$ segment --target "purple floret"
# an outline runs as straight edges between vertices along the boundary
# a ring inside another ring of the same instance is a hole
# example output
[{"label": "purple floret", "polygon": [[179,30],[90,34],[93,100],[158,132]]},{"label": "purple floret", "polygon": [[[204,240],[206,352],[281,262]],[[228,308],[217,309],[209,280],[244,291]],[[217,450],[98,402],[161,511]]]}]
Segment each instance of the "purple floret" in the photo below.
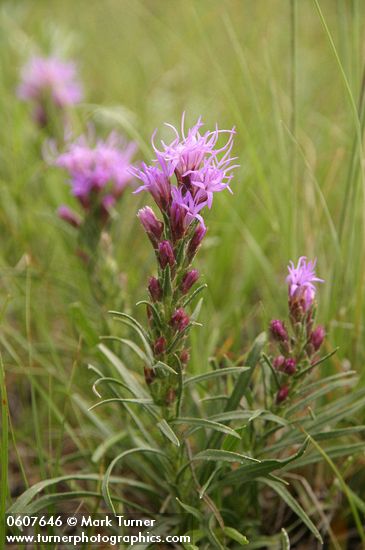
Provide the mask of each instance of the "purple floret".
[{"label": "purple floret", "polygon": [[289,297],[290,301],[298,301],[302,302],[306,311],[311,307],[314,301],[316,292],[316,286],[312,283],[319,282],[324,282],[324,280],[317,277],[315,273],[316,260],[307,262],[307,258],[303,256],[299,258],[296,268],[291,260],[288,267],[289,274],[287,278]]}]

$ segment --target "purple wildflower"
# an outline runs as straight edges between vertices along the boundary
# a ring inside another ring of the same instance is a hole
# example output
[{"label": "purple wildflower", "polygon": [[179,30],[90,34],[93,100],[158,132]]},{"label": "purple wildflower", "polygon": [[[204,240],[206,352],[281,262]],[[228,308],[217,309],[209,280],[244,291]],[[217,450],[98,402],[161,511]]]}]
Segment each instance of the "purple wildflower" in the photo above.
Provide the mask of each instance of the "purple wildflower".
[{"label": "purple wildflower", "polygon": [[142,162],[141,168],[131,168],[129,172],[138,179],[142,181],[143,185],[137,188],[133,193],[138,193],[142,191],[149,191],[156,203],[162,211],[165,211],[170,204],[171,200],[171,186],[170,179],[173,173],[170,168],[162,158],[158,157],[158,162],[159,166],[149,166]]},{"label": "purple wildflower", "polygon": [[[181,135],[172,125],[166,124],[175,132],[175,139],[168,145],[161,141],[162,150],[157,149],[154,143],[154,134],[152,138],[152,144],[156,154],[156,158],[150,167],[143,163],[140,168],[132,168],[132,174],[142,181],[142,185],[134,193],[144,190],[149,191],[160,209],[171,217],[172,234],[175,240],[182,238],[184,231],[193,219],[197,219],[204,227],[204,222],[200,212],[206,206],[211,208],[213,200],[213,194],[228,188],[232,177],[231,170],[237,166],[232,164],[234,158],[230,157],[233,144],[234,130],[221,130],[217,129],[200,134],[200,129],[203,125],[201,118],[185,135],[183,114],[182,120]],[[216,148],[220,133],[229,133],[229,138],[221,148]],[[173,184],[172,178],[175,173],[177,186]],[[188,213],[183,217],[182,209]]]},{"label": "purple wildflower", "polygon": [[206,195],[204,192],[200,191],[193,196],[188,190],[184,195],[181,188],[173,187],[172,190],[173,202],[174,206],[178,206],[185,210],[186,214],[184,220],[185,227],[188,227],[193,220],[195,219],[199,221],[201,225],[205,228],[204,220],[200,212],[207,204]]},{"label": "purple wildflower", "polygon": [[32,57],[22,69],[21,78],[21,82],[17,91],[19,97],[26,101],[31,101],[38,104],[43,104],[47,97],[50,97],[56,106],[61,108],[78,103],[82,98],[82,89],[77,77],[76,65],[72,62],[63,61],[55,57]]},{"label": "purple wildflower", "polygon": [[[233,142],[234,129],[229,131],[216,129],[213,131],[208,131],[203,134],[200,133],[200,129],[204,125],[200,116],[194,126],[188,130],[187,135],[185,133],[185,113],[183,113],[181,124],[181,135],[173,125],[165,123],[175,133],[175,138],[170,144],[166,144],[161,140],[162,151],[157,149],[153,141],[156,131],[153,136],[152,141],[153,147],[157,155],[163,157],[166,163],[170,165],[175,173],[179,182],[188,174],[188,172],[199,170],[205,162],[208,157],[217,155],[218,153],[227,151]],[[229,133],[229,137],[228,142],[220,149],[214,150],[221,132]]]},{"label": "purple wildflower", "polygon": [[104,196],[104,206],[109,207],[113,204],[114,200],[120,196],[125,188],[131,181],[130,165],[132,157],[136,150],[136,145],[132,143],[127,143],[113,131],[105,141],[98,140],[94,146],[90,145],[86,137],[82,136],[68,146],[67,150],[54,161],[56,165],[67,170],[69,174],[73,193],[85,208],[89,207],[92,193],[107,192]]},{"label": "purple wildflower", "polygon": [[287,278],[289,297],[290,302],[300,302],[303,306],[305,311],[308,311],[314,302],[316,292],[316,288],[313,282],[324,282],[324,280],[317,277],[315,273],[316,260],[307,262],[305,255],[299,258],[296,268],[291,260],[288,267],[289,274]]}]

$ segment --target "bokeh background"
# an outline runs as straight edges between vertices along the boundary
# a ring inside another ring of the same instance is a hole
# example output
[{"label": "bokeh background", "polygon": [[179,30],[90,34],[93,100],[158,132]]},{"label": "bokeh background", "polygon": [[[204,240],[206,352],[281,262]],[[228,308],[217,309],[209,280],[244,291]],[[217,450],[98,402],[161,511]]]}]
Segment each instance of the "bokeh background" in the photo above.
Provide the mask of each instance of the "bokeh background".
[{"label": "bokeh background", "polygon": [[[178,125],[184,110],[189,124],[201,115],[208,126],[237,127],[234,151],[240,165],[232,185],[234,194],[220,193],[208,218],[209,234],[196,264],[208,285],[201,317],[203,327],[193,333],[192,371],[206,370],[209,357],[218,349],[239,354],[247,349],[253,337],[266,327],[269,319],[283,315],[286,310],[286,264],[301,255],[318,258],[318,274],[326,280],[319,293],[319,319],[328,328],[327,351],[339,345],[337,357],[325,370],[353,368],[363,375],[365,264],[364,246],[365,210],[362,152],[364,82],[363,77],[365,4],[357,0],[321,0],[319,13],[315,2],[290,0],[87,0],[33,0],[0,3],[1,118],[0,135],[0,255],[1,315],[0,343],[6,371],[12,422],[12,491],[14,495],[32,482],[67,469],[67,456],[77,438],[80,459],[90,454],[95,426],[103,422],[86,409],[94,402],[87,362],[102,363],[93,346],[104,328],[82,265],[74,255],[75,235],[55,215],[59,203],[73,204],[64,174],[46,165],[42,156],[45,138],[32,123],[28,106],[18,100],[15,92],[21,67],[31,55],[55,53],[76,60],[85,89],[85,102],[77,108],[79,125],[95,124],[101,136],[114,128],[139,143],[138,161],[151,159],[150,135],[157,126],[165,136],[164,121]],[[143,316],[133,304],[146,296],[145,284],[154,262],[149,245],[135,215],[147,198],[126,193],[111,227],[119,268],[125,275],[129,312]],[[113,303],[105,303],[105,310],[113,308]]]}]

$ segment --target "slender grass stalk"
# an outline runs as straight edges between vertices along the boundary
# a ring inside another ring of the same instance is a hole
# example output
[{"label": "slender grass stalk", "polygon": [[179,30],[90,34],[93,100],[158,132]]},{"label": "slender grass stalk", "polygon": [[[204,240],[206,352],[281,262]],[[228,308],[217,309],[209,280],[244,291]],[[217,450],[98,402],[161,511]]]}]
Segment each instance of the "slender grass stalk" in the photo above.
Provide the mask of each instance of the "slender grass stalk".
[{"label": "slender grass stalk", "polygon": [[336,476],[345,495],[349,503],[356,526],[360,537],[362,541],[363,545],[365,545],[365,533],[362,521],[359,515],[355,500],[351,492],[340,471],[333,461],[328,455],[324,449],[306,432],[305,433],[309,439],[309,440],[318,451],[321,454]]},{"label": "slender grass stalk", "polygon": [[291,156],[289,178],[289,185],[292,190],[292,207],[291,211],[292,221],[292,227],[291,234],[292,238],[291,247],[291,256],[297,256],[297,252],[296,248],[298,241],[298,193],[297,170],[297,149],[295,145],[297,130],[297,0],[290,0],[290,84],[291,106],[291,112],[290,129],[293,140],[291,147]]},{"label": "slender grass stalk", "polygon": [[5,518],[8,490],[8,409],[8,402],[5,381],[5,371],[1,354],[0,355],[0,387],[1,409],[1,445],[0,454],[1,464],[0,487],[0,546],[5,548],[5,537],[6,527]]},{"label": "slender grass stalk", "polygon": [[[35,435],[37,448],[37,455],[39,460],[41,475],[44,478],[48,477],[46,475],[43,446],[40,428],[41,422],[39,417],[36,392],[31,373],[29,375],[31,394],[31,403],[33,419],[33,426],[35,431]],[[33,366],[33,350],[31,326],[31,271],[28,266],[26,276],[26,284],[25,307],[25,315],[26,331],[28,346],[28,366],[30,373]]]}]

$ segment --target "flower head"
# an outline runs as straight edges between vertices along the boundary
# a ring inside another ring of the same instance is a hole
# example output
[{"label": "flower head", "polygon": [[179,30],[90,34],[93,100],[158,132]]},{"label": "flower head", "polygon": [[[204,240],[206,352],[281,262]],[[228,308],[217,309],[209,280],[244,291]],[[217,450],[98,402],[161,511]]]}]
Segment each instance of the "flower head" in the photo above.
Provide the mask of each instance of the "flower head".
[{"label": "flower head", "polygon": [[[154,143],[155,130],[152,140],[153,147],[157,155],[163,157],[166,162],[170,165],[180,182],[189,172],[199,170],[203,165],[207,158],[213,156],[230,148],[233,142],[234,129],[228,131],[224,130],[222,131],[217,128],[213,131],[207,131],[202,134],[200,130],[204,124],[200,116],[196,124],[185,133],[185,113],[182,114],[181,127],[180,133],[173,125],[166,123],[166,126],[172,129],[175,136],[173,140],[168,144],[161,141],[162,150],[157,149]],[[215,148],[221,132],[225,132],[229,134],[229,138],[225,146],[217,150]]]},{"label": "flower head", "polygon": [[171,169],[166,163],[163,158],[157,158],[158,166],[149,166],[142,162],[141,168],[131,168],[130,172],[133,175],[143,183],[134,193],[138,193],[142,191],[149,191],[156,203],[162,211],[166,210],[171,201],[171,189],[170,178],[172,175]]},{"label": "flower head", "polygon": [[288,284],[289,300],[292,302],[301,302],[305,311],[308,311],[314,302],[316,291],[315,282],[324,282],[324,280],[317,277],[315,273],[316,260],[307,262],[306,256],[303,256],[299,258],[296,268],[292,260],[289,264],[288,268],[289,274],[286,279]]},{"label": "flower head", "polygon": [[[145,190],[149,191],[157,204],[162,211],[172,217],[173,235],[176,240],[183,236],[183,225],[188,226],[193,219],[198,219],[204,228],[204,222],[200,212],[206,205],[211,209],[214,193],[228,188],[232,177],[231,171],[237,166],[232,164],[234,159],[231,155],[235,130],[221,130],[217,128],[213,131],[200,132],[203,123],[200,117],[192,128],[185,132],[183,114],[180,135],[177,129],[171,125],[167,124],[173,130],[175,137],[171,143],[167,144],[161,140],[161,149],[157,148],[154,142],[155,132],[152,138],[152,143],[156,156],[150,167],[143,163],[139,169],[133,169],[133,174],[144,183],[135,192]],[[229,137],[225,144],[221,147],[216,146],[221,133],[227,133]],[[172,180],[174,174],[176,178],[176,186]],[[186,211],[186,215],[182,216],[182,209]]]},{"label": "flower head", "polygon": [[57,107],[63,108],[70,105],[78,103],[82,98],[82,89],[77,77],[76,65],[72,62],[66,62],[54,57],[32,57],[24,67],[21,74],[21,82],[17,91],[19,97],[24,100],[39,103],[43,102],[49,96]]},{"label": "flower head", "polygon": [[126,143],[117,133],[111,133],[105,141],[98,140],[95,145],[90,145],[90,139],[82,136],[68,146],[65,152],[58,156],[54,162],[58,166],[68,171],[73,193],[80,201],[85,208],[89,206],[92,193],[103,191],[105,207],[111,206],[131,180],[130,165],[132,157],[136,150],[136,145],[132,143]]}]

